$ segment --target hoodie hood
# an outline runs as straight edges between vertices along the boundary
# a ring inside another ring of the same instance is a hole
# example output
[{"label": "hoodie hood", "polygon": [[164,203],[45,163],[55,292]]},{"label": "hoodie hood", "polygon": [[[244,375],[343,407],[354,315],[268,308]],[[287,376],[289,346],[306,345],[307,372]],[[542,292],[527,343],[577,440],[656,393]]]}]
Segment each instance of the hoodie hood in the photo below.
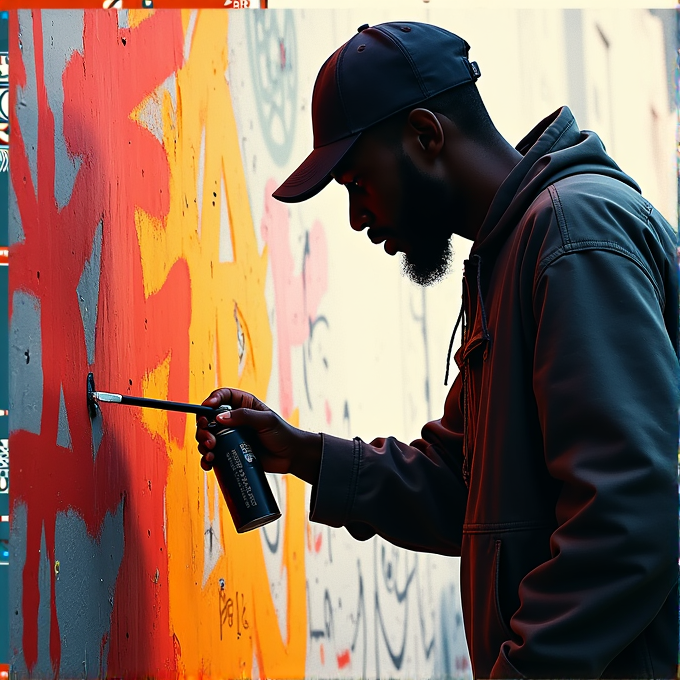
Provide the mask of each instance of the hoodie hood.
[{"label": "hoodie hood", "polygon": [[524,157],[511,172],[498,190],[471,250],[471,254],[492,253],[498,250],[537,196],[552,183],[574,174],[597,174],[614,178],[641,192],[638,184],[621,170],[617,164],[607,154],[600,138],[593,131],[580,131],[569,108],[565,106],[559,109],[543,120],[519,142],[516,148]]}]

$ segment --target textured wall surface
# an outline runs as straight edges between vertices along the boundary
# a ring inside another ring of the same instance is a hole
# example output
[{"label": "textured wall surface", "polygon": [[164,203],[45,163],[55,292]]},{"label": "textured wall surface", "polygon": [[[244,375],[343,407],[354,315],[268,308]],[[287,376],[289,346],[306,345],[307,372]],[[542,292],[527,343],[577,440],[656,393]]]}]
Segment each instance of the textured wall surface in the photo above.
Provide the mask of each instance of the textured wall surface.
[{"label": "textured wall surface", "polygon": [[[459,304],[458,274],[427,293],[401,279],[398,264],[347,228],[345,195],[336,185],[299,207],[279,204],[269,194],[311,149],[309,113],[312,82],[322,61],[362,23],[398,18],[394,13],[287,11],[19,11],[10,15],[10,292],[10,446],[12,467],[10,625],[11,660],[17,677],[419,677],[469,677],[459,601],[457,559],[402,551],[378,539],[359,544],[342,531],[308,522],[309,488],[295,478],[269,477],[284,514],[276,524],[237,536],[213,475],[199,469],[192,416],[102,404],[102,414],[91,422],[86,406],[86,375],[93,370],[97,389],[198,403],[216,386],[231,385],[253,392],[297,426],[342,436],[415,438],[425,420],[439,416],[446,389],[442,384],[446,349]],[[609,69],[590,30],[594,23],[622,39],[609,42],[623,54],[636,40],[636,52],[664,67],[662,49],[640,48],[639,41],[658,44],[661,22],[642,11],[614,18],[557,12],[506,12],[496,16],[468,11],[454,15],[418,12],[413,18],[439,23],[467,37],[484,75],[479,85],[500,128],[515,142],[535,123],[573,95],[585,118],[599,116],[627,159],[625,166],[660,205],[674,207],[672,118],[664,82],[646,85],[645,95],[610,93],[609,107],[654,103],[656,154],[670,169],[660,171],[647,154],[647,132],[639,132],[640,154],[623,147],[617,121],[588,97],[601,75],[597,68],[577,73],[565,57],[566,36],[580,36],[583,52]],[[456,272],[465,253],[465,241],[456,239]],[[543,56],[540,65],[530,58],[529,36]],[[640,106],[641,131],[648,129]]]}]

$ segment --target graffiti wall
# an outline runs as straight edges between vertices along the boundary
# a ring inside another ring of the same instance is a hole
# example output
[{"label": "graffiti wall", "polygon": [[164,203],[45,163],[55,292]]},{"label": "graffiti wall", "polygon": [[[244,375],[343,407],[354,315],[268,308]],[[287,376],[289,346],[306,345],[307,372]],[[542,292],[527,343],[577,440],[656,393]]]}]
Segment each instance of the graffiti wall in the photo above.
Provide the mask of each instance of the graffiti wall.
[{"label": "graffiti wall", "polygon": [[[432,677],[469,678],[469,666],[460,612],[457,559],[400,550],[377,538],[360,544],[344,532],[308,521],[309,487],[295,478],[268,476],[284,516],[278,521],[251,533],[237,535],[213,474],[200,470],[193,416],[104,404],[94,420],[87,413],[86,376],[93,372],[97,390],[199,403],[217,386],[234,386],[256,394],[295,426],[349,437],[393,434],[409,442],[428,419],[439,417],[447,387],[442,384],[448,343],[460,300],[458,272],[468,244],[457,240],[455,273],[435,290],[422,291],[401,279],[399,264],[347,229],[344,190],[334,185],[309,202],[291,207],[274,201],[269,194],[312,148],[309,116],[312,85],[320,63],[362,23],[401,18],[385,12],[335,11],[24,11],[10,13],[10,185],[9,189],[10,447],[12,467],[10,585],[10,654],[14,677]],[[513,141],[568,98],[564,12],[508,13],[495,19],[473,11],[439,15],[420,12],[414,18],[439,23],[466,36],[482,69],[490,109]],[[539,27],[544,58],[537,70],[516,47],[528,20]],[[660,140],[671,109],[657,91]],[[490,65],[502,55],[517,74],[495,73]],[[521,107],[508,110],[512,87],[526,93]],[[671,122],[668,181],[674,190]]]}]

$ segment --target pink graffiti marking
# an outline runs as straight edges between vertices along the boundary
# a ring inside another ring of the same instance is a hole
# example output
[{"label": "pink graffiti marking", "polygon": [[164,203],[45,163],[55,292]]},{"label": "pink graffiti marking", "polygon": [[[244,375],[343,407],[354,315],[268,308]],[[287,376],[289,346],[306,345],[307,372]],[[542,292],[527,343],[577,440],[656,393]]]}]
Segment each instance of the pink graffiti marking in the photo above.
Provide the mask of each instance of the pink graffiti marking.
[{"label": "pink graffiti marking", "polygon": [[294,261],[290,243],[288,209],[286,205],[270,197],[278,185],[270,178],[265,188],[265,207],[261,225],[261,233],[271,252],[271,262],[275,293],[281,415],[287,419],[293,411],[292,348],[301,345],[309,338],[310,323],[316,316],[320,302],[327,289],[327,242],[322,224],[316,219],[308,235],[308,250],[305,254],[301,273],[296,275],[294,271]]}]

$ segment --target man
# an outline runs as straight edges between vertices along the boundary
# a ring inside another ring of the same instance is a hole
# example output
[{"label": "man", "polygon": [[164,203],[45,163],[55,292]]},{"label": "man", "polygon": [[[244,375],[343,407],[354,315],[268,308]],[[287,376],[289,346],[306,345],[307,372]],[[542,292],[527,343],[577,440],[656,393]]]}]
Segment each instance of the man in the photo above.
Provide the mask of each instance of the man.
[{"label": "man", "polygon": [[[461,589],[467,639],[476,678],[570,677],[676,678],[678,628],[677,593],[677,412],[677,273],[673,230],[611,159],[594,133],[579,131],[570,110],[562,108],[544,120],[513,149],[492,125],[474,84],[480,73],[464,40],[437,27],[415,23],[390,23],[364,27],[325,62],[316,81],[313,100],[314,151],[273,195],[290,203],[312,197],[333,178],[348,188],[350,224],[392,255],[402,252],[405,273],[422,285],[436,281],[447,271],[453,232],[474,241],[463,274],[462,343],[455,356],[460,371],[447,397],[442,418],[424,425],[420,438],[407,446],[393,438],[349,441],[294,429],[250,394],[227,388],[215,391],[204,404],[230,403],[236,410],[219,418],[253,430],[265,470],[294,474],[313,485],[310,519],[346,529],[359,540],[378,534],[405,548],[461,556]],[[210,470],[214,440],[201,419],[197,433],[203,468]]]}]

